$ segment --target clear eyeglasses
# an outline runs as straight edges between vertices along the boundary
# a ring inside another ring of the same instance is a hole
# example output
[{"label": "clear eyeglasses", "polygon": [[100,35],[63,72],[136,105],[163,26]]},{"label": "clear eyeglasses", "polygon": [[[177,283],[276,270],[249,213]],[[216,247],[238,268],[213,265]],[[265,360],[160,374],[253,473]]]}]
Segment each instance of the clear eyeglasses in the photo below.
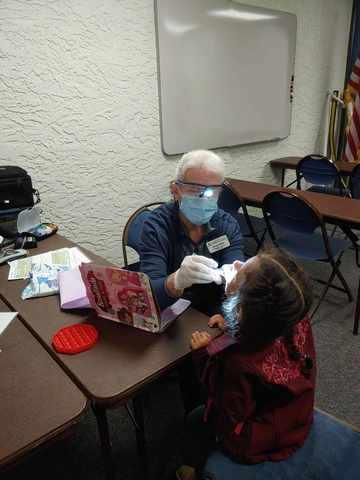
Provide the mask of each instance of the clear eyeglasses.
[{"label": "clear eyeglasses", "polygon": [[178,181],[176,183],[179,187],[182,194],[194,197],[202,198],[204,197],[217,199],[221,193],[222,187],[221,185],[206,185],[191,183],[186,183]]}]

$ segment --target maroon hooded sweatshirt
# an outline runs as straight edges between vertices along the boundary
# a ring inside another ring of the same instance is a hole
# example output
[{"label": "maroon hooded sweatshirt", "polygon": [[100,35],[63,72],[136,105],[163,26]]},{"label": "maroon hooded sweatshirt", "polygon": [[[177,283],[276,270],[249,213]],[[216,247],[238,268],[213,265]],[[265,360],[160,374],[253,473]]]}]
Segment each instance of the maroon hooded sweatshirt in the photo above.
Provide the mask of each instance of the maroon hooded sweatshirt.
[{"label": "maroon hooded sweatshirt", "polygon": [[253,464],[269,461],[279,461],[287,458],[304,444],[312,424],[316,367],[314,341],[308,317],[305,317],[295,329],[294,341],[301,353],[311,358],[314,363],[314,369],[310,379],[306,380],[300,372],[302,361],[291,360],[282,336],[270,342],[246,340],[242,338],[235,340],[227,334],[212,340],[208,346],[193,351],[192,353],[200,380],[209,395],[209,399],[204,419],[209,422],[215,434],[228,450],[232,454],[241,462]]}]

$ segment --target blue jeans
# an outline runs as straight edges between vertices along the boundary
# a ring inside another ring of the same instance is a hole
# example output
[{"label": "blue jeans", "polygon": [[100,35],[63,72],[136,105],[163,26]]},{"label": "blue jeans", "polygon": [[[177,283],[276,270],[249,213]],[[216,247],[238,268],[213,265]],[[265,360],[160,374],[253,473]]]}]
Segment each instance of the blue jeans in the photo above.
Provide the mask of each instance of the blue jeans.
[{"label": "blue jeans", "polygon": [[195,474],[196,480],[203,480],[203,470],[207,460],[210,455],[217,447],[216,437],[210,429],[207,423],[203,421],[205,406],[203,405],[193,410],[188,416],[187,423],[189,431],[191,443],[193,465],[195,470]]}]

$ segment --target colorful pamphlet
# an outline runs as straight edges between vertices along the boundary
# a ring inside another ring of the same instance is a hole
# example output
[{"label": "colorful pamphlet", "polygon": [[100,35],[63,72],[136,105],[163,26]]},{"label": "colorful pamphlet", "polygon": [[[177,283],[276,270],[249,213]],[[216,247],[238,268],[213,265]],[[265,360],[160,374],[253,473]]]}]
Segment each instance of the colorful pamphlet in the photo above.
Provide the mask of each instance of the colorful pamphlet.
[{"label": "colorful pamphlet", "polygon": [[83,262],[89,262],[91,261],[78,247],[73,247],[69,248],[64,248],[47,252],[45,253],[16,260],[10,262],[10,268],[8,278],[8,280],[26,279],[30,277],[30,271],[39,271],[45,267],[45,272],[47,266],[54,268],[58,267],[65,271],[65,265],[70,269],[79,265]]},{"label": "colorful pamphlet", "polygon": [[42,254],[30,257],[24,258],[25,262],[19,262],[16,260],[10,263],[10,268],[9,279],[30,278],[30,282],[23,291],[21,295],[21,299],[27,299],[52,295],[59,294],[60,285],[59,278],[59,272],[67,272],[84,262],[92,261],[80,250],[76,247],[71,247],[52,251]]},{"label": "colorful pamphlet", "polygon": [[86,289],[86,293],[92,308],[96,310],[99,316],[107,319],[125,324],[154,333],[161,332],[191,304],[188,300],[180,299],[161,313],[154,295],[149,277],[144,273],[128,271],[122,269],[105,267],[92,264],[82,263],[79,268]]}]

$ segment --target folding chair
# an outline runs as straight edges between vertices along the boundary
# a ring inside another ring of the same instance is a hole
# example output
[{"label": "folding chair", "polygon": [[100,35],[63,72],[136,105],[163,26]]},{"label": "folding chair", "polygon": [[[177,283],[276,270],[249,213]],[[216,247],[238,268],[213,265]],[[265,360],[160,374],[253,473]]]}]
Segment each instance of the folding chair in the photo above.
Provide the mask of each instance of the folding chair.
[{"label": "folding chair", "polygon": [[[307,182],[314,185],[306,190],[315,192],[341,196],[348,196],[350,192],[347,188],[343,188],[341,175],[338,167],[334,164],[326,156],[313,154],[304,157],[299,161],[296,169],[297,185],[297,189],[301,190],[301,180],[303,179]],[[334,184],[340,187],[333,187]]]},{"label": "folding chair", "polygon": [[360,447],[360,434],[358,429],[320,410],[314,409],[314,419],[312,427],[306,440],[302,447],[285,460],[274,462],[269,461],[258,464],[248,465],[238,463],[222,452],[221,445],[208,457],[203,473],[205,480],[253,480],[257,479],[288,480],[296,479],[301,480],[319,479],[334,480],[344,479],[349,480],[355,480],[359,479],[360,459],[358,454]]},{"label": "folding chair", "polygon": [[[326,282],[317,278],[312,279],[326,286],[325,287],[311,315],[311,319],[316,312],[330,287],[346,293],[350,301],[354,300],[349,287],[339,269],[342,253],[353,244],[351,240],[332,237],[327,235],[324,219],[317,209],[305,198],[299,194],[280,189],[266,195],[263,201],[263,214],[271,239],[277,247],[300,259],[327,262],[332,266],[332,272]],[[271,215],[271,220],[281,231],[281,235],[276,235],[268,216]],[[344,288],[332,285],[332,281],[336,275],[342,284]],[[314,231],[318,228],[321,233]],[[338,257],[336,261],[333,257]]]},{"label": "folding chair", "polygon": [[[349,228],[345,226],[342,226],[342,229],[352,243],[353,245],[353,249],[355,250],[356,262],[357,267],[360,268],[359,249],[358,240],[359,242],[359,237]],[[357,336],[358,332],[360,315],[360,275],[359,277],[356,306],[355,311],[355,315],[353,329],[353,334]]]},{"label": "folding chair", "polygon": [[140,265],[140,261],[129,264],[128,260],[127,251],[127,247],[130,247],[134,250],[139,254],[140,242],[140,234],[143,223],[146,218],[150,213],[154,209],[150,207],[154,207],[159,206],[165,202],[154,202],[143,206],[138,209],[131,215],[129,219],[125,225],[122,237],[122,248],[124,263],[124,267],[126,270],[139,271]]},{"label": "folding chair", "polygon": [[[234,188],[229,184],[225,182],[222,186],[222,191],[219,197],[218,204],[219,208],[233,216],[239,224],[243,237],[253,238],[256,243],[255,255],[263,245],[267,229],[264,219],[249,214],[244,200]],[[251,255],[245,253],[246,256],[250,257]],[[242,213],[238,211],[242,208]]]}]

